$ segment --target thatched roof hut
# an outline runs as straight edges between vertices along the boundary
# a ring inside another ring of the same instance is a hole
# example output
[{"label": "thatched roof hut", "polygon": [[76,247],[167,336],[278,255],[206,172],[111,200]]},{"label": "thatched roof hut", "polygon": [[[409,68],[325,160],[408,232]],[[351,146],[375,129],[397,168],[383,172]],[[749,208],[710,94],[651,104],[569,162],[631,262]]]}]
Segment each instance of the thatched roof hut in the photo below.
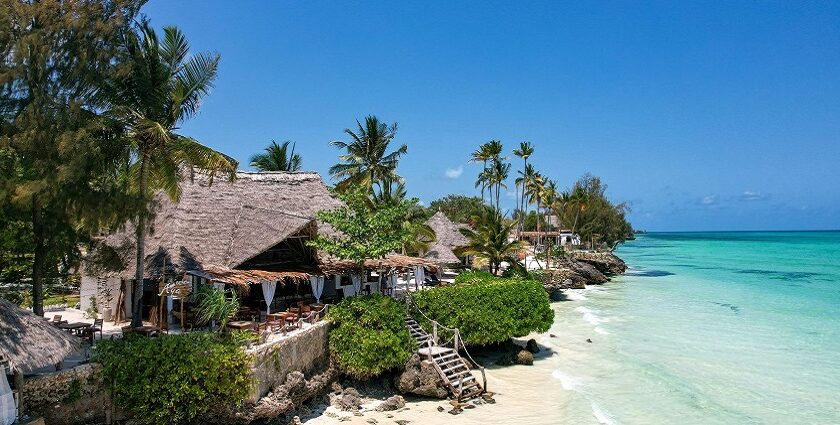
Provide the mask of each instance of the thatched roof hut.
[{"label": "thatched roof hut", "polygon": [[0,353],[10,369],[23,372],[54,365],[59,363],[68,355],[78,350],[80,340],[55,327],[43,318],[4,300],[0,299]]},{"label": "thatched roof hut", "polygon": [[469,242],[465,236],[459,230],[468,226],[461,224],[457,224],[451,221],[442,211],[438,211],[425,223],[433,229],[436,235],[436,239],[424,257],[440,264],[455,264],[460,263],[458,256],[453,251],[468,244]]},{"label": "thatched roof hut", "polygon": [[[368,259],[364,261],[364,268],[369,270],[388,269],[393,269],[400,272],[404,272],[412,269],[416,266],[422,266],[436,271],[437,267],[436,262],[423,258],[415,257],[399,254],[390,254],[380,259]],[[344,260],[326,259],[320,266],[321,272],[325,274],[347,274],[360,271],[358,265],[351,261]]]},{"label": "thatched roof hut", "polygon": [[[157,277],[163,272],[177,274],[194,270],[203,270],[204,265],[214,265],[229,269],[251,269],[304,272],[318,268],[314,251],[305,246],[304,240],[319,232],[330,232],[330,227],[316,222],[315,215],[318,211],[332,209],[341,205],[340,201],[334,198],[317,172],[238,172],[233,183],[218,179],[211,182],[207,176],[197,175],[193,181],[183,182],[180,201],[175,203],[162,193],[155,197],[154,215],[150,222],[145,246],[147,279]],[[135,269],[133,256],[136,250],[133,226],[129,225],[123,230],[104,239],[104,248],[113,250],[122,261],[120,276],[128,279],[133,278]]]}]

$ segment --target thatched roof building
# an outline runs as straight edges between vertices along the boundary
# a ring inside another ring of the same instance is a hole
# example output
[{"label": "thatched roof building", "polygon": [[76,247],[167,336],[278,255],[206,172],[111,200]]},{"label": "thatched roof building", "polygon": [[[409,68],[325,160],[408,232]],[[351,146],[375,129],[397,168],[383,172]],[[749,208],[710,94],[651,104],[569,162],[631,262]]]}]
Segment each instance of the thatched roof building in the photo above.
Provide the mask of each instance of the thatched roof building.
[{"label": "thatched roof building", "polygon": [[7,301],[0,299],[0,353],[10,369],[23,372],[54,365],[59,363],[68,355],[79,349],[79,339],[57,328],[44,319]]},{"label": "thatched roof building", "polygon": [[425,255],[425,258],[434,261],[439,264],[456,264],[462,262],[454,252],[458,248],[463,247],[469,243],[467,239],[459,230],[467,226],[463,224],[457,224],[451,221],[442,211],[438,211],[425,223],[435,231],[436,238]]},{"label": "thatched roof building", "polygon": [[[317,259],[313,250],[305,245],[305,240],[320,232],[331,232],[327,225],[316,223],[315,214],[319,211],[335,208],[342,204],[334,197],[316,172],[287,172],[265,173],[238,172],[233,183],[218,179],[212,182],[205,176],[198,175],[193,181],[183,182],[180,201],[176,203],[161,193],[155,197],[154,215],[151,220],[145,246],[147,279],[157,277],[164,271],[168,274],[178,274],[193,270],[203,270],[203,265],[213,265],[226,269],[305,272],[317,270]],[[130,224],[124,231],[109,236],[103,241],[106,247],[112,249],[122,261],[120,277],[128,279],[133,278],[135,271],[133,255],[136,251],[134,229]]]}]

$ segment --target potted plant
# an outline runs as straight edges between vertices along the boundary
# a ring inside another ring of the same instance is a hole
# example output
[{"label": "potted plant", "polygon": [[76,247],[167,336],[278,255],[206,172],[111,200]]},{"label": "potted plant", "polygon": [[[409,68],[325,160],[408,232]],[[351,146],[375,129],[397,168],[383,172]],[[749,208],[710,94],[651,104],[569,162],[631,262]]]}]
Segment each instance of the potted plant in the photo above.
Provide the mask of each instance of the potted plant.
[{"label": "potted plant", "polygon": [[107,279],[99,279],[98,283],[100,298],[104,303],[104,308],[102,313],[104,321],[108,321],[112,320],[113,314],[113,297],[112,292],[113,288],[109,285]]}]

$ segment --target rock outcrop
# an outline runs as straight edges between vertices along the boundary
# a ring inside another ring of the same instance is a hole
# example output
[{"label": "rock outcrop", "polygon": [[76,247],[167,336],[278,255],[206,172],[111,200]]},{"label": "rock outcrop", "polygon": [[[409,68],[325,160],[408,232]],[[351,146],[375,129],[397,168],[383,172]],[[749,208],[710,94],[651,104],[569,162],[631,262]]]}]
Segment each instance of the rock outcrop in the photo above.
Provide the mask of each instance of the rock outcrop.
[{"label": "rock outcrop", "polygon": [[408,361],[403,372],[395,377],[394,384],[401,393],[406,394],[411,394],[435,398],[444,399],[448,397],[448,390],[445,383],[440,376],[432,363],[426,360],[422,360],[418,354],[414,354]]},{"label": "rock outcrop", "polygon": [[581,262],[589,264],[593,266],[605,275],[610,276],[622,274],[626,271],[626,265],[624,261],[610,252],[593,252],[573,251],[570,256],[578,262]]}]

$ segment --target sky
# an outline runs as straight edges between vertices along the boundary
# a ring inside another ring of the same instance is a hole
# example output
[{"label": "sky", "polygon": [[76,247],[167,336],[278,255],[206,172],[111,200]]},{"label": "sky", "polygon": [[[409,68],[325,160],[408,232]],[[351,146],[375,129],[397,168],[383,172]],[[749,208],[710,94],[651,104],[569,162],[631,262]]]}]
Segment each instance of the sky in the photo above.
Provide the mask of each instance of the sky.
[{"label": "sky", "polygon": [[[408,192],[426,203],[451,193],[478,195],[474,182],[481,166],[469,163],[470,153],[489,139],[501,139],[517,171],[522,164],[509,153],[522,141],[530,141],[537,149],[530,162],[565,189],[587,171],[603,179],[610,199],[631,204],[630,220],[635,228],[656,231],[840,229],[840,2],[624,2],[570,2],[216,1],[152,0],[142,9],[156,27],[175,24],[185,32],[194,51],[217,51],[222,57],[216,85],[197,116],[183,125],[180,131],[236,158],[245,170],[251,157],[273,141],[293,140],[306,169],[320,172],[329,183],[328,170],[340,154],[328,141],[347,140],[342,131],[370,114],[399,125],[395,143],[409,145],[398,171],[405,178]],[[515,208],[513,183],[502,199],[503,208]]]}]

